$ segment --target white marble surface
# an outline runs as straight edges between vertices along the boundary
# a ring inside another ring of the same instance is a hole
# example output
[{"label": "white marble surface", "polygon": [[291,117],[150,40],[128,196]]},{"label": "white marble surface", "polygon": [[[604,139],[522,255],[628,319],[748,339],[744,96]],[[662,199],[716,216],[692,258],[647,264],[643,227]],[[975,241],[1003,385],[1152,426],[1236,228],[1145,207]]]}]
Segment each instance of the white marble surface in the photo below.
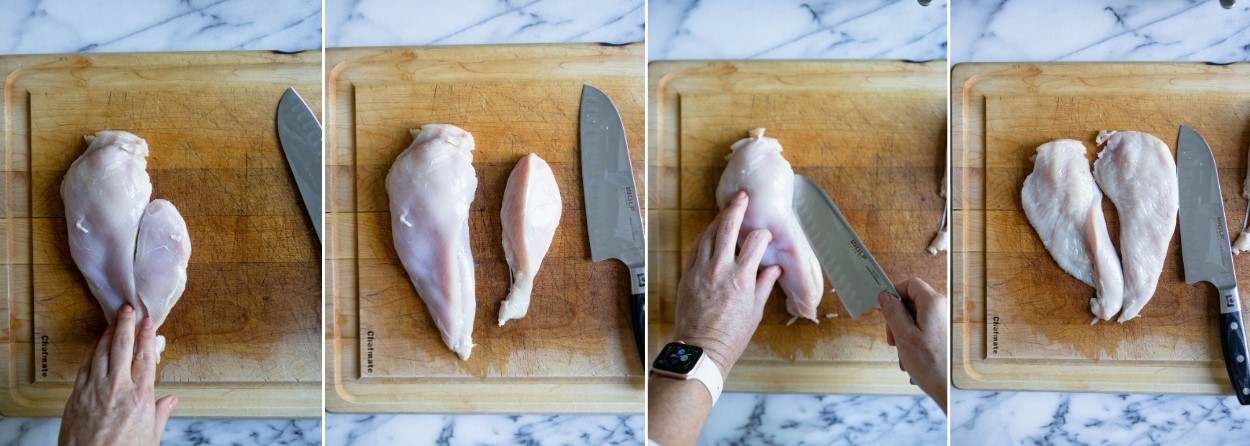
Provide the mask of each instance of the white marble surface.
[{"label": "white marble surface", "polygon": [[817,1],[788,0],[776,1],[736,0],[707,1],[687,0],[654,0],[649,3],[648,60],[739,59],[901,59],[922,61],[946,58],[947,26],[947,0],[937,0],[923,7],[915,0]]},{"label": "white marble surface", "polygon": [[[1224,63],[1250,60],[1250,1],[1242,0],[1231,10],[1224,10],[1216,0],[1054,0],[1045,2],[969,0],[956,0],[951,8],[951,62],[1036,61],[1204,61]],[[1245,426],[1250,418],[1250,409],[1241,407],[1233,397],[1079,393],[954,391],[951,395],[951,444],[982,445],[1044,444],[1246,444]]]},{"label": "white marble surface", "polygon": [[642,41],[644,8],[643,0],[464,0],[453,2],[374,0],[326,0],[326,47],[542,43],[601,42],[620,44]]},{"label": "white marble surface", "polygon": [[[763,2],[746,0],[708,1],[684,0],[652,0],[648,6],[648,51],[650,60],[733,59],[890,59],[929,60],[946,58],[946,0],[936,0],[926,7],[913,0],[834,1],[808,2],[793,0]],[[743,444],[847,444],[926,445],[946,443],[946,417],[928,397],[908,397],[726,393],[715,407],[699,440],[702,445]]]},{"label": "white marble surface", "polygon": [[831,395],[805,395],[726,393],[719,400],[699,440],[699,445],[791,445],[806,444],[829,445],[867,445],[916,446],[945,444],[947,438],[946,415],[928,398]]},{"label": "white marble surface", "polygon": [[[321,5],[319,0],[269,0],[262,2],[246,0],[119,1],[75,0],[60,1],[4,0],[0,12],[0,55],[96,52],[206,51],[263,50],[296,51],[319,48],[321,44]],[[166,444],[225,445],[267,445],[271,444],[314,445],[322,443],[321,420],[227,420],[174,418],[167,426],[164,438]],[[0,418],[0,444],[27,445],[55,444],[61,420],[53,418]]]},{"label": "white marble surface", "polygon": [[325,440],[328,445],[357,446],[392,444],[435,445],[501,445],[505,444],[526,445],[640,445],[643,437],[642,416],[571,416],[537,415],[511,416],[497,415],[361,415],[327,414]]},{"label": "white marble surface", "polygon": [[[455,2],[455,7],[431,7],[432,1],[405,2],[374,0],[326,0],[326,47],[333,47],[600,42],[619,44],[642,41],[643,37],[643,0],[466,0]],[[644,441],[643,417],[639,415],[574,416],[568,415],[527,415],[523,416],[418,414],[376,415],[326,414],[326,443],[335,445],[428,444],[639,445]]]},{"label": "white marble surface", "polygon": [[267,0],[262,2],[245,0],[211,0],[109,1],[76,0],[62,1],[6,0],[0,10],[0,54],[33,54],[46,53],[265,50],[295,51],[319,48],[321,43],[321,9],[319,0]]},{"label": "white marble surface", "polygon": [[1043,392],[966,392],[958,390],[952,393],[951,420],[951,445],[1023,445],[1046,444],[1117,445],[1162,444],[1223,445],[1246,444],[1250,440],[1244,428],[1250,423],[1250,409],[1240,406],[1235,397],[1122,394],[1070,394]]},{"label": "white marble surface", "polygon": [[1232,10],[1224,10],[1216,0],[1060,0],[1038,1],[1004,0],[956,0],[951,8],[951,62],[956,63],[970,61],[990,62],[997,61],[1205,61],[1222,63],[1249,60],[1250,53],[1250,1],[1239,0]]}]

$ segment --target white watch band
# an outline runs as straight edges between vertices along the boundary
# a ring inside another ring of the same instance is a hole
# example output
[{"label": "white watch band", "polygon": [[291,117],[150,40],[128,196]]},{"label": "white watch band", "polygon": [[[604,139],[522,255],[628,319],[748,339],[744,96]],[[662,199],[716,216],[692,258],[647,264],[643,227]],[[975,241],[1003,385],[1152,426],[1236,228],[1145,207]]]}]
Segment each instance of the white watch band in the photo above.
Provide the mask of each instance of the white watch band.
[{"label": "white watch band", "polygon": [[688,378],[701,382],[707,389],[711,397],[712,405],[714,406],[722,392],[724,383],[724,379],[716,363],[710,359],[704,356],[691,372]]}]

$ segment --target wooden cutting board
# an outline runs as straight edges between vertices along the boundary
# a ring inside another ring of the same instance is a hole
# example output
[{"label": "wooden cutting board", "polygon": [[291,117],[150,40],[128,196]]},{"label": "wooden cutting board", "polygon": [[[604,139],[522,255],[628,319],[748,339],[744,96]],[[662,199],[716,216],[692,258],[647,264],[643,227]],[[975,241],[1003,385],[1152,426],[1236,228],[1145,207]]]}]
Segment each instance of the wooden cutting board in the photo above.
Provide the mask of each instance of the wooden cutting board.
[{"label": "wooden cutting board", "polygon": [[[795,172],[812,178],[828,192],[889,276],[895,281],[918,276],[939,290],[946,290],[947,255],[929,255],[925,250],[937,230],[945,202],[939,194],[946,151],[945,63],[813,61],[809,62],[657,62],[650,65],[649,190],[657,191],[649,199],[650,350],[655,352],[671,339],[678,285],[686,252],[718,212],[713,195],[732,143],[744,137],[750,128],[765,127],[768,135],[779,139]],[[774,290],[755,336],[725,384],[729,391],[835,393],[920,394],[898,366],[896,350],[886,344],[883,317],[875,310],[853,321],[834,293],[827,293],[817,313],[840,315],[815,324],[805,321],[786,326],[789,317],[780,288]]]},{"label": "wooden cutting board", "polygon": [[169,341],[158,370],[157,394],[175,393],[182,399],[176,416],[251,417],[315,417],[319,412],[320,248],[277,139],[274,119],[278,101],[286,87],[296,86],[314,109],[321,110],[317,81],[320,52],[291,55],[259,53],[215,53],[17,56],[0,58],[0,71],[6,75],[2,108],[5,187],[0,217],[5,298],[0,301],[0,312],[8,323],[0,327],[4,390],[0,395],[0,411],[7,416],[60,416],[83,354],[107,327],[103,315],[70,257],[59,185],[68,167],[87,147],[82,137],[105,129],[124,129],[146,139],[149,145],[148,171],[154,185],[153,197],[173,201],[185,218],[193,243],[186,291],[159,332]]},{"label": "wooden cutting board", "polygon": [[[327,409],[336,412],[449,412],[640,413],[643,409],[643,368],[635,350],[629,322],[627,269],[618,261],[591,263],[583,209],[578,136],[580,97],[583,83],[600,88],[614,101],[624,121],[638,185],[643,183],[643,46],[637,44],[620,47],[598,45],[528,46],[476,46],[329,50],[326,68],[331,111],[327,135],[331,152],[327,172],[328,296],[325,310],[335,316],[326,324]],[[413,141],[408,130],[428,123],[453,123],[471,132],[476,140],[473,163],[479,182],[470,213],[470,237],[474,259],[477,308],[471,358],[463,362],[443,344],[427,310],[414,289],[393,248],[384,179],[394,158]],[[498,327],[497,313],[511,281],[502,246],[500,208],[506,180],[517,160],[533,151],[552,165],[564,203],[560,225],[536,280],[532,304],[526,317]]]},{"label": "wooden cutting board", "polygon": [[[1091,326],[1088,301],[1095,291],[1062,271],[1050,256],[1022,212],[1020,191],[1038,145],[1064,137],[1084,142],[1091,162],[1096,156],[1095,137],[1100,129],[1139,130],[1163,139],[1175,155],[1178,127],[1184,123],[1198,130],[1212,147],[1219,170],[1228,223],[1234,236],[1242,226],[1246,200],[1241,197],[1250,138],[1250,65],[1120,63],[1116,64],[963,64],[954,69],[953,173],[954,269],[954,383],[961,388],[987,389],[1226,394],[1232,392],[1223,363],[1217,330],[1218,312],[1214,289],[1209,284],[1189,285],[1184,282],[1179,230],[1173,237],[1155,295],[1138,318],[1124,324],[1102,322]],[[1121,239],[1114,205],[1104,199],[1104,210],[1117,251]],[[1250,265],[1244,257],[1235,260],[1239,277],[1250,277]]]}]

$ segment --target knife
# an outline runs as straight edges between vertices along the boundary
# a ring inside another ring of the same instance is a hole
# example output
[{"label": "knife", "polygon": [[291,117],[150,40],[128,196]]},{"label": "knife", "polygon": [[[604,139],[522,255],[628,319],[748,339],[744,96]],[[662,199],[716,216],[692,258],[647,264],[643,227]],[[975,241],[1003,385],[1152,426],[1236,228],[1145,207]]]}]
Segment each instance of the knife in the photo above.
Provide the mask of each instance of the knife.
[{"label": "knife", "polygon": [[615,106],[602,91],[584,84],[580,107],[580,135],[582,176],[587,226],[593,262],[609,259],[621,260],[629,269],[631,288],[630,307],[635,343],[641,360],[646,364],[643,325],[645,310],[645,273],[644,239],[639,202],[622,120]]},{"label": "knife", "polygon": [[1223,355],[1234,391],[1241,405],[1250,405],[1250,368],[1247,363],[1247,346],[1224,210],[1223,199],[1213,154],[1203,137],[1187,126],[1181,126],[1178,139],[1177,161],[1180,201],[1180,222],[1182,257],[1186,282],[1192,285],[1203,280],[1215,286],[1219,293],[1220,327]]},{"label": "knife", "polygon": [[854,320],[872,308],[879,308],[878,297],[880,293],[886,292],[896,297],[900,296],[893,284],[829,196],[813,181],[796,173],[794,181],[794,195],[792,204],[804,233],[807,237],[825,274],[836,288],[836,292]]},{"label": "knife", "polygon": [[311,110],[294,88],[288,88],[280,100],[277,113],[277,127],[279,139],[309,216],[319,239],[322,239],[322,204],[321,200],[322,180],[322,127]]}]

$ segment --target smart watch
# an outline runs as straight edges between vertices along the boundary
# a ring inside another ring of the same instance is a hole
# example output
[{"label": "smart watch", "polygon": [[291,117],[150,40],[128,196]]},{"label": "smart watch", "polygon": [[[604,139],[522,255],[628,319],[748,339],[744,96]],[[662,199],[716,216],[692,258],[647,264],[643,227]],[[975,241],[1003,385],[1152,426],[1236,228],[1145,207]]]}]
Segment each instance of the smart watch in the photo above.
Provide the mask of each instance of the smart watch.
[{"label": "smart watch", "polygon": [[714,406],[723,389],[724,380],[717,365],[705,356],[702,347],[686,344],[680,341],[675,341],[664,346],[652,365],[652,373],[662,376],[685,380],[697,380],[707,388]]}]

